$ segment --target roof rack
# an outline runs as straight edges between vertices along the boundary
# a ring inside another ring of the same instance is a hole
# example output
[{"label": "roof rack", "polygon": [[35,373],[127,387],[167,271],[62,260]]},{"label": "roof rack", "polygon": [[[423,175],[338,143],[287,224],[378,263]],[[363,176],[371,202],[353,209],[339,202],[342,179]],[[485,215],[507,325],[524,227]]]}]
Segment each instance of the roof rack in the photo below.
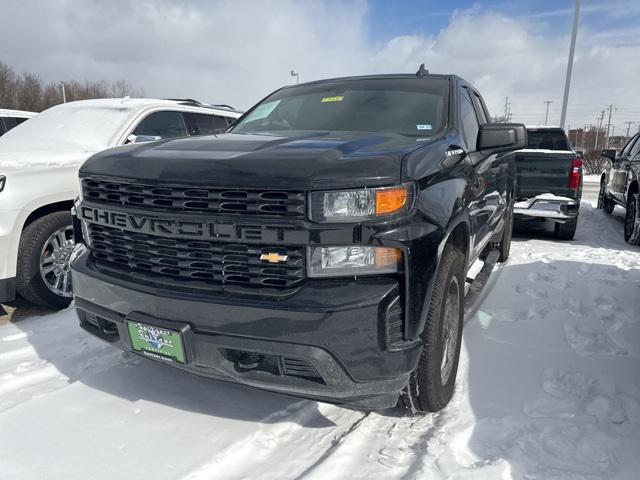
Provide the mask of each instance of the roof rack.
[{"label": "roof rack", "polygon": [[181,105],[185,105],[194,106],[205,108],[214,108],[230,110],[234,111],[238,111],[233,107],[229,105],[225,104],[211,104],[203,103],[194,99],[187,98],[183,99],[175,98],[168,98],[164,100],[166,100],[179,102]]}]

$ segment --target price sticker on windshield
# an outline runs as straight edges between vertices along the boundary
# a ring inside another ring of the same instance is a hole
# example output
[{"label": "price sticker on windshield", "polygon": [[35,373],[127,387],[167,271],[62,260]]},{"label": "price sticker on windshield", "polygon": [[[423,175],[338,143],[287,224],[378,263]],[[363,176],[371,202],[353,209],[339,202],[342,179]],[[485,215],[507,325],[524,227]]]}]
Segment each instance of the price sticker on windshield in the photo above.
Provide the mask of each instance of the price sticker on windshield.
[{"label": "price sticker on windshield", "polygon": [[344,96],[335,96],[331,97],[325,97],[321,99],[321,103],[338,102],[342,101],[344,98]]}]

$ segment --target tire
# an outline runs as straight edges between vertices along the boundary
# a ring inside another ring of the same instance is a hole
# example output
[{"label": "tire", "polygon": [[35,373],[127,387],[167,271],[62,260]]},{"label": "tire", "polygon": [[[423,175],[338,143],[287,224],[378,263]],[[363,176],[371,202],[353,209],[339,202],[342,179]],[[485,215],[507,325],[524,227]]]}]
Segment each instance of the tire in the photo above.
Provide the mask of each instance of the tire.
[{"label": "tire", "polygon": [[512,239],[514,219],[514,203],[515,202],[511,201],[507,210],[506,214],[505,224],[502,235],[501,240],[497,247],[500,253],[498,260],[501,264],[508,260],[510,254],[510,250]]},{"label": "tire", "polygon": [[[445,249],[437,272],[424,330],[421,336],[424,346],[417,368],[411,374],[408,385],[401,395],[402,404],[413,412],[432,412],[439,411],[447,405],[453,395],[459,359],[462,335],[464,287],[465,274],[464,270],[465,258],[464,254],[452,246],[448,244]],[[446,320],[450,321],[448,330],[444,330]],[[448,359],[444,361],[445,354]],[[448,338],[452,343],[447,342]]]},{"label": "tire", "polygon": [[629,200],[626,211],[624,226],[624,238],[627,243],[633,245],[640,245],[640,194],[634,194]]},{"label": "tire", "polygon": [[574,238],[577,227],[578,217],[577,215],[575,218],[564,223],[555,223],[554,233],[555,237],[564,240],[571,240]]},{"label": "tire", "polygon": [[[66,271],[68,282],[67,286],[70,290],[70,272],[62,264],[66,258],[67,260],[74,243],[67,241],[58,251],[55,262],[50,242],[55,233],[64,229],[64,239],[68,239],[72,221],[70,212],[58,211],[44,216],[34,221],[23,230],[19,246],[16,280],[16,291],[25,299],[32,303],[57,309],[67,308],[72,299],[70,295],[61,295],[53,291],[45,280],[55,283],[53,279],[60,274],[63,278],[62,282],[66,282],[64,275]],[[45,269],[53,268],[56,270],[45,274],[41,273],[41,261],[45,256],[48,260]],[[61,244],[61,239],[56,241]]]},{"label": "tire", "polygon": [[615,207],[615,204],[607,194],[606,191],[606,184],[604,180],[600,183],[600,189],[598,197],[597,209],[603,209],[605,213],[610,214],[612,213]]}]

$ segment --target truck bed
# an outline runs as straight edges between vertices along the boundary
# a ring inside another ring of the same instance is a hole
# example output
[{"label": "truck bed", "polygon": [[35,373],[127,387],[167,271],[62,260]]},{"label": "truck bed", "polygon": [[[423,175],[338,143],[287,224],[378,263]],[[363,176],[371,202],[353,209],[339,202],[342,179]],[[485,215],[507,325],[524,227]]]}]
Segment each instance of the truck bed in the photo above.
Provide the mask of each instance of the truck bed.
[{"label": "truck bed", "polygon": [[520,201],[536,197],[545,194],[551,194],[579,201],[581,189],[569,189],[569,180],[572,169],[572,163],[577,155],[572,151],[532,149],[525,149],[515,152],[517,174],[516,201]]}]

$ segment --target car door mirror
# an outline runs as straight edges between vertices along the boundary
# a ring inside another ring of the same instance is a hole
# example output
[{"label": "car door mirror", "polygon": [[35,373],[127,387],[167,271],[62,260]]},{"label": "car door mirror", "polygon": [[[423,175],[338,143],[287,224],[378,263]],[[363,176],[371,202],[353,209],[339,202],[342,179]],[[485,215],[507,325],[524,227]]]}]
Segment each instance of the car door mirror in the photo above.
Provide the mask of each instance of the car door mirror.
[{"label": "car door mirror", "polygon": [[127,138],[126,142],[127,144],[134,143],[141,143],[155,141],[163,139],[161,138],[163,137],[152,135],[140,135],[130,134]]},{"label": "car door mirror", "polygon": [[617,153],[615,149],[606,149],[601,152],[601,156],[609,159],[613,162],[615,162],[616,158],[616,153]]},{"label": "car door mirror", "polygon": [[477,150],[483,153],[488,154],[518,150],[526,147],[527,143],[527,134],[525,125],[517,123],[489,123],[480,125],[477,143]]}]

